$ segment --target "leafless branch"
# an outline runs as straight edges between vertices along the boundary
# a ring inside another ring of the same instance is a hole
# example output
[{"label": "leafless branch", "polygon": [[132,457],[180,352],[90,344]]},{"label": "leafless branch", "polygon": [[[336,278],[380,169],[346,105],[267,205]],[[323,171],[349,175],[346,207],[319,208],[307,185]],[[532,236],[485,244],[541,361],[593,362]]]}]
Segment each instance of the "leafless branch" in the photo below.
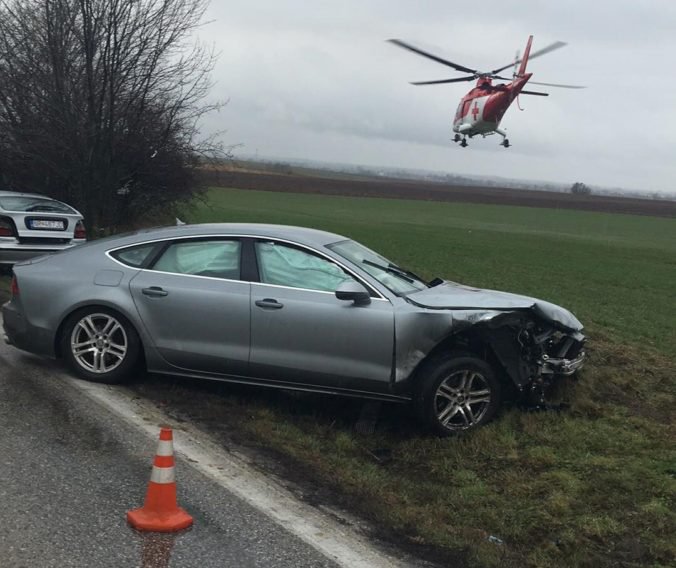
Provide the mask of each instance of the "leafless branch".
[{"label": "leafless branch", "polygon": [[215,137],[200,139],[198,125],[201,118],[223,105],[206,102],[215,56],[213,50],[193,40],[207,8],[207,0],[0,0],[0,176],[5,185],[42,192],[71,202],[82,210],[92,226],[111,226],[129,220],[149,207],[160,208],[192,195],[196,187],[194,169],[200,159],[228,154]]}]

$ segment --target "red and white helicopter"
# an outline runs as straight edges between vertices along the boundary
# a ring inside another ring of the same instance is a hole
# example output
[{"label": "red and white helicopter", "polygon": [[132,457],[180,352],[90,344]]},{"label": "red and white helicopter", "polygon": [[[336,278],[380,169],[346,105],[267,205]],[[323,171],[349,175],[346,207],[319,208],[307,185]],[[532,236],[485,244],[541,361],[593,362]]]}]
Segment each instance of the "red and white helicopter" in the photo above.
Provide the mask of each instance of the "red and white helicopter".
[{"label": "red and white helicopter", "polygon": [[[483,72],[460,65],[434,55],[397,39],[387,40],[400,47],[469,75],[457,78],[418,82],[412,82],[413,85],[432,85],[477,80],[476,86],[462,98],[453,121],[454,141],[459,142],[462,147],[467,147],[467,137],[471,138],[476,135],[484,137],[497,133],[503,137],[501,145],[507,148],[510,144],[505,132],[499,128],[499,124],[510,105],[521,94],[527,95],[548,96],[548,93],[523,89],[533,75],[525,71],[529,60],[565,46],[565,42],[556,42],[531,54],[532,35],[530,35],[522,58],[517,54],[514,62],[488,72]],[[531,82],[531,84],[572,89],[581,89],[585,86]],[[498,74],[513,65],[513,78],[503,77]],[[507,83],[493,84],[493,79],[511,81]]]}]

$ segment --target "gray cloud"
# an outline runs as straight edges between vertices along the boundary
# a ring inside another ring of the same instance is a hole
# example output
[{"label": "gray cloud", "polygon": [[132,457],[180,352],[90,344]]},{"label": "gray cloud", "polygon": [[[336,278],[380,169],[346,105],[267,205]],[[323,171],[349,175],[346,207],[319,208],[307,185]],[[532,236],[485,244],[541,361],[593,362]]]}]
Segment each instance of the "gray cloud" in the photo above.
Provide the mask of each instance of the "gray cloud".
[{"label": "gray cloud", "polygon": [[[226,108],[204,125],[207,131],[227,129],[226,144],[242,143],[244,153],[390,166],[399,165],[453,172],[566,181],[579,179],[593,184],[653,190],[672,190],[676,169],[672,156],[676,147],[676,82],[670,69],[676,53],[676,3],[669,1],[608,0],[559,2],[486,0],[480,4],[442,1],[406,2],[399,0],[360,2],[231,0],[227,2],[212,0],[208,18],[214,20],[203,28],[199,39],[212,43],[221,54],[214,75],[214,98],[231,100]],[[444,67],[394,47],[383,40],[399,36],[464,65],[488,69],[508,63],[530,34],[535,35],[535,48],[559,39],[570,43],[563,49],[535,60],[529,66],[536,81],[588,84],[586,91],[549,90],[550,98],[521,97],[522,112],[513,104],[502,123],[514,146],[508,150],[498,147],[498,138],[474,139],[465,151],[451,143],[450,123],[458,102],[472,83],[414,88],[408,81],[452,77]]]}]

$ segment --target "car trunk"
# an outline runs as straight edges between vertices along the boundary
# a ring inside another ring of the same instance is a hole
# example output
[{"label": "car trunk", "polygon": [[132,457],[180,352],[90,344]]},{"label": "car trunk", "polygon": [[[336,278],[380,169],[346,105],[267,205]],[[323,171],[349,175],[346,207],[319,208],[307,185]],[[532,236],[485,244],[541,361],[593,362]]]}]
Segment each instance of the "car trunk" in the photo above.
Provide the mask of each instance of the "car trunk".
[{"label": "car trunk", "polygon": [[75,227],[81,218],[80,214],[35,211],[26,213],[13,213],[13,218],[17,232],[17,240],[24,245],[33,245],[37,246],[67,244],[74,238]]}]

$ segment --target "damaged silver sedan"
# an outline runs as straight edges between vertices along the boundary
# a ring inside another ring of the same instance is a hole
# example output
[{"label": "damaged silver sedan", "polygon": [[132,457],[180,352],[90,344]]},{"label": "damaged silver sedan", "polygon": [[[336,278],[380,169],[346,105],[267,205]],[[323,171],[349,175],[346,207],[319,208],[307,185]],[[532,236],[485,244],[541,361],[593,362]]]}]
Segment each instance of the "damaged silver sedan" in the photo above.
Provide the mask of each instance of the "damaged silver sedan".
[{"label": "damaged silver sedan", "polygon": [[356,242],[331,233],[299,227],[245,224],[212,224],[161,228],[101,240],[15,265],[11,300],[2,307],[6,341],[21,349],[46,356],[64,358],[76,374],[87,380],[116,384],[144,369],[154,372],[414,404],[423,423],[441,435],[471,429],[491,420],[509,389],[538,401],[548,384],[579,369],[585,358],[582,325],[569,311],[548,302],[513,294],[473,288],[439,279],[428,282]]}]

